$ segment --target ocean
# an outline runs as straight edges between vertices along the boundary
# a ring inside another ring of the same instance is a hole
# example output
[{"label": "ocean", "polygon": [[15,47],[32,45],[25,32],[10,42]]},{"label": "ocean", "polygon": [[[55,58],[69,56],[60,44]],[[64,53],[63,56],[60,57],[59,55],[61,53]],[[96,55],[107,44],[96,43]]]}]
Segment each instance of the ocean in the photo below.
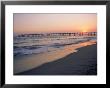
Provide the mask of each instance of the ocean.
[{"label": "ocean", "polygon": [[96,40],[96,36],[89,37],[85,36],[87,37],[83,36],[53,36],[55,37],[51,36],[53,37],[14,37],[14,55],[15,57],[18,56],[33,54],[37,54],[41,53],[54,51],[59,49],[63,49],[66,45],[76,44],[77,43],[84,42],[90,40]]}]

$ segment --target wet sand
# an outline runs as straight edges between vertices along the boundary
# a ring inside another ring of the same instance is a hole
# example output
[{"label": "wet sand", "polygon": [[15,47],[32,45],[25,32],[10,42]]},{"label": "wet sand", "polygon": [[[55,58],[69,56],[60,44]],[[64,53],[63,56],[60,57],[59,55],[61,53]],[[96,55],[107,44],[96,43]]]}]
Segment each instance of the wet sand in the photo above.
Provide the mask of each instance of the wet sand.
[{"label": "wet sand", "polygon": [[68,55],[67,56],[52,62],[49,62],[37,67],[27,71],[25,71],[14,75],[97,75],[97,44],[92,44],[94,45],[90,45],[80,48],[76,49],[79,51],[77,52],[75,52]]}]

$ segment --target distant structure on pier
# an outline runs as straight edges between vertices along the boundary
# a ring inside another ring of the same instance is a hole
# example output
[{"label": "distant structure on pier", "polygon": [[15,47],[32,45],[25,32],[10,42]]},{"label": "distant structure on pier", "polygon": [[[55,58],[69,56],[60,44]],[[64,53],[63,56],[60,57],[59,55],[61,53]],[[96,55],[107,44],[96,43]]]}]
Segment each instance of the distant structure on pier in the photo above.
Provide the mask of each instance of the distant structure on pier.
[{"label": "distant structure on pier", "polygon": [[31,34],[23,34],[16,36],[19,37],[53,37],[57,36],[55,37],[62,36],[87,36],[88,37],[97,36],[97,32],[77,32],[73,33],[43,33],[39,34],[41,33]]}]

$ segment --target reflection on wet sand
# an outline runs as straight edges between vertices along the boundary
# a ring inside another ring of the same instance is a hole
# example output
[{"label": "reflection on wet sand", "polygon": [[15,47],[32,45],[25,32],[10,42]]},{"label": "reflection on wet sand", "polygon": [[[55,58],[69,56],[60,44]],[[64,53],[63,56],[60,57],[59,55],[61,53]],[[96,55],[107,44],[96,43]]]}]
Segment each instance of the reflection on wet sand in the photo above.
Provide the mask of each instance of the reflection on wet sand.
[{"label": "reflection on wet sand", "polygon": [[77,44],[67,45],[59,49],[49,52],[41,53],[39,54],[27,55],[14,58],[17,60],[14,60],[14,73],[18,73],[21,72],[26,71],[39,66],[45,63],[51,62],[62,58],[74,52],[77,52],[77,49],[82,47],[94,44],[96,44],[96,41],[94,40],[89,40],[91,41],[84,42]]}]

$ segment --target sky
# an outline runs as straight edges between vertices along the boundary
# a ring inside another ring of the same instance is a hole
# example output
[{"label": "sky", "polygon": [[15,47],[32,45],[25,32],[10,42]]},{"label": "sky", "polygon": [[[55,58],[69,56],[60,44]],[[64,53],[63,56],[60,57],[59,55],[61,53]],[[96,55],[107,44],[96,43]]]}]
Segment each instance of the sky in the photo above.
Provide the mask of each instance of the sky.
[{"label": "sky", "polygon": [[96,32],[97,28],[97,14],[95,13],[87,13],[89,14],[85,13],[86,14],[82,13],[76,14],[75,13],[65,14],[64,13],[62,14],[56,13],[52,14],[48,14],[42,13],[44,14],[36,13],[15,13],[14,16],[14,20],[13,18],[14,22],[14,34],[23,34],[40,33],[48,33],[53,32],[51,33],[56,32],[54,33],[63,32]]}]

